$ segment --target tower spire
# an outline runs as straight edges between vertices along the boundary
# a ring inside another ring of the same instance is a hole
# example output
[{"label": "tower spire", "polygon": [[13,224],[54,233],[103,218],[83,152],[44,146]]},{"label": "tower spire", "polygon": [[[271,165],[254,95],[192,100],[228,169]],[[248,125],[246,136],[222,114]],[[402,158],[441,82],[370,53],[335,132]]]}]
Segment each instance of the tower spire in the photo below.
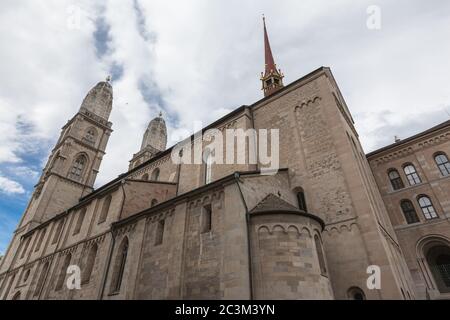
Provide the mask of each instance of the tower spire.
[{"label": "tower spire", "polygon": [[264,96],[267,96],[273,93],[283,87],[283,83],[282,80],[284,76],[281,72],[282,71],[277,69],[273,56],[270,44],[266,25],[265,16],[263,15],[264,42],[264,43],[265,61],[265,70],[262,74],[261,72],[262,89],[264,92]]}]

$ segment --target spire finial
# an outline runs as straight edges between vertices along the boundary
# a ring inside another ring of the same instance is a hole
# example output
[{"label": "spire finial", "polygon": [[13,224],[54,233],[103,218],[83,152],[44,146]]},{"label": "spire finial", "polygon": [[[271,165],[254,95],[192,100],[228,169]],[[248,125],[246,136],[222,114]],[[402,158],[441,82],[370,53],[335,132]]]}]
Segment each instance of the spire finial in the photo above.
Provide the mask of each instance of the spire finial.
[{"label": "spire finial", "polygon": [[282,80],[283,79],[283,75],[279,69],[277,69],[273,56],[269,40],[264,13],[263,15],[263,20],[264,42],[265,69],[261,78],[263,86],[262,86],[264,91],[264,95],[267,96],[284,86]]},{"label": "spire finial", "polygon": [[106,82],[110,82],[111,81],[111,77],[109,74],[106,78]]},{"label": "spire finial", "polygon": [[159,112],[159,117],[161,118],[163,114],[162,115],[162,111]]}]

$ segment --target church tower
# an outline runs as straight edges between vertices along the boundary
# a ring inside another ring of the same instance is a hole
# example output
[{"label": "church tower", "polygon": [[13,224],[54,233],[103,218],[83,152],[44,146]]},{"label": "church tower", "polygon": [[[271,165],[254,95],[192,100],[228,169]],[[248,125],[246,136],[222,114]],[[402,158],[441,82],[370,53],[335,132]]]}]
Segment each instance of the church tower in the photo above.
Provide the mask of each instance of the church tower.
[{"label": "church tower", "polygon": [[264,92],[264,96],[266,97],[277,91],[283,87],[283,80],[284,76],[281,72],[281,70],[276,67],[270,45],[265,21],[265,17],[263,15],[264,39],[265,63],[265,71],[261,73],[262,89]]},{"label": "church tower", "polygon": [[150,121],[143,137],[140,151],[138,153],[134,154],[132,160],[130,161],[130,165],[129,170],[137,166],[156,155],[158,153],[162,151],[166,150],[167,140],[167,130],[165,121],[162,117],[162,113],[160,112],[159,116]]},{"label": "church tower", "polygon": [[109,77],[106,81],[99,82],[95,87],[91,89],[83,101],[77,114],[63,127],[58,141],[53,149],[20,223],[20,227],[28,226],[26,230],[52,217],[77,203],[80,197],[84,196],[92,191],[95,181],[111,132],[112,123],[108,121],[112,108],[113,92]]}]

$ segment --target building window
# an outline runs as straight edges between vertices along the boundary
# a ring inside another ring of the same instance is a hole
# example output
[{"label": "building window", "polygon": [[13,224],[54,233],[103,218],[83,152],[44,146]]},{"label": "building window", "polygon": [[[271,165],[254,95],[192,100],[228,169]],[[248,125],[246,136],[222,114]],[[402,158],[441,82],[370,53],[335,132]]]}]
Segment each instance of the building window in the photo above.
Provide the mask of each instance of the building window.
[{"label": "building window", "polygon": [[45,236],[46,232],[47,229],[43,229],[45,230],[42,230],[38,241],[35,249],[35,252],[39,251],[42,243]]},{"label": "building window", "polygon": [[[11,277],[7,287],[5,293],[3,297],[3,300],[6,300],[7,299],[10,292],[10,290],[15,280],[16,274],[13,274]],[[6,283],[6,278],[5,281]]]},{"label": "building window", "polygon": [[395,169],[390,169],[388,173],[389,178],[392,186],[393,190],[398,190],[404,188],[404,185],[402,180],[397,170]]},{"label": "building window", "polygon": [[62,289],[64,284],[64,281],[66,276],[67,270],[70,265],[71,259],[72,257],[70,253],[64,257],[63,264],[61,265],[60,272],[58,276],[56,285],[55,290],[58,291]]},{"label": "building window", "polygon": [[149,180],[149,176],[147,172],[146,175],[145,173],[142,177],[142,180],[147,181]]},{"label": "building window", "polygon": [[298,205],[299,209],[305,212],[307,212],[307,207],[306,203],[305,194],[303,190],[304,189],[302,189],[297,192],[297,197]]},{"label": "building window", "polygon": [[97,133],[95,129],[93,128],[89,128],[87,132],[85,137],[88,142],[94,144],[96,139]]},{"label": "building window", "polygon": [[401,208],[408,224],[416,223],[419,222],[419,218],[418,217],[415,209],[412,202],[409,200],[402,200],[401,203]]},{"label": "building window", "polygon": [[20,300],[21,294],[21,293],[19,290],[12,298],[12,300]]},{"label": "building window", "polygon": [[30,273],[30,269],[26,269],[23,274],[22,278],[22,282],[25,283],[26,283],[29,278]]},{"label": "building window", "polygon": [[76,235],[80,233],[81,229],[85,216],[86,212],[86,208],[83,208],[78,215],[78,217],[76,225],[74,229],[73,235]]},{"label": "building window", "polygon": [[152,199],[151,203],[151,207],[153,207],[157,205],[158,204],[158,200],[156,199]]},{"label": "building window", "polygon": [[207,184],[208,184],[212,182],[212,167],[213,157],[211,151],[208,149],[207,148],[204,152],[203,156],[204,172],[204,183]]},{"label": "building window", "polygon": [[364,294],[363,290],[358,287],[352,287],[348,290],[347,294],[349,299],[352,300],[366,300],[365,294]]},{"label": "building window", "polygon": [[21,254],[20,259],[24,258],[25,255],[27,251],[31,240],[31,236],[30,236],[24,241],[26,241]]},{"label": "building window", "polygon": [[87,256],[86,261],[83,272],[82,284],[85,284],[89,282],[91,277],[92,273],[94,267],[97,254],[98,248],[97,244],[93,244],[95,245],[92,245]]},{"label": "building window", "polygon": [[441,153],[435,156],[435,161],[440,171],[443,176],[447,176],[450,175],[450,163],[446,154]]},{"label": "building window", "polygon": [[419,176],[416,171],[415,167],[411,164],[408,164],[404,166],[404,171],[408,180],[408,181],[411,186],[421,183],[421,180]]},{"label": "building window", "polygon": [[418,202],[425,217],[428,220],[436,218],[438,218],[438,216],[431,201],[429,197],[424,195],[418,197]]},{"label": "building window", "polygon": [[434,279],[441,293],[450,293],[450,247],[443,245],[437,245],[430,248],[427,253],[426,258],[428,264],[431,270]]},{"label": "building window", "polygon": [[86,166],[87,160],[86,156],[82,155],[80,155],[75,160],[69,175],[70,178],[78,181],[81,180],[85,166]]},{"label": "building window", "polygon": [[324,257],[322,245],[321,241],[318,235],[315,235],[314,238],[315,243],[316,251],[318,258],[320,269],[322,275],[326,275],[327,273],[327,271]]},{"label": "building window", "polygon": [[39,295],[43,287],[47,271],[48,271],[49,266],[49,262],[46,262],[42,268],[41,270],[34,294],[35,297]]},{"label": "building window", "polygon": [[129,238],[125,237],[122,242],[119,248],[116,258],[116,262],[113,275],[112,282],[112,292],[115,293],[119,292],[121,287],[122,282],[126,263],[128,251],[129,244],[128,243],[128,239]]},{"label": "building window", "polygon": [[102,223],[105,221],[106,221],[110,207],[111,201],[112,201],[112,197],[111,195],[107,195],[103,200],[101,212],[99,218],[98,224]]},{"label": "building window", "polygon": [[58,240],[62,230],[64,220],[61,219],[58,223],[53,237],[52,244],[52,245],[57,243]]},{"label": "building window", "polygon": [[154,181],[158,181],[159,179],[160,174],[160,170],[161,169],[158,168],[154,169],[151,175],[151,180]]},{"label": "building window", "polygon": [[201,225],[201,233],[206,233],[211,231],[212,227],[212,208],[211,204],[204,206],[202,209],[200,221]]},{"label": "building window", "polygon": [[159,245],[162,244],[163,240],[165,224],[165,220],[161,220],[157,222],[155,236],[155,245]]}]

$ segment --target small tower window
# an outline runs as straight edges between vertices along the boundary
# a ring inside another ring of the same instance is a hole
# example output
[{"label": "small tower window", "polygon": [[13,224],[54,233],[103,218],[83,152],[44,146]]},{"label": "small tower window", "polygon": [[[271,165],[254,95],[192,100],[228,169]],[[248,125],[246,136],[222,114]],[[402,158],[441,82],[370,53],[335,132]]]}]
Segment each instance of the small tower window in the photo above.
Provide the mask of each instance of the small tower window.
[{"label": "small tower window", "polygon": [[87,132],[85,137],[88,143],[94,144],[96,139],[97,133],[95,129],[93,128],[89,128]]},{"label": "small tower window", "polygon": [[438,216],[432,203],[429,197],[424,195],[418,197],[418,202],[426,219],[428,220],[436,218],[438,218]]},{"label": "small tower window", "polygon": [[421,183],[421,180],[415,169],[414,165],[410,164],[408,164],[404,166],[404,171],[407,177],[408,181],[411,186]]},{"label": "small tower window", "polygon": [[398,190],[404,188],[404,185],[402,180],[397,170],[395,169],[390,169],[388,173],[389,178],[392,186],[393,190]]},{"label": "small tower window", "polygon": [[406,220],[408,224],[411,224],[419,222],[419,218],[418,217],[415,209],[411,201],[409,200],[402,200],[401,203],[401,207]]},{"label": "small tower window", "polygon": [[70,178],[71,178],[78,181],[81,180],[83,172],[87,162],[87,160],[86,156],[82,155],[78,156],[74,162],[74,163],[70,172]]},{"label": "small tower window", "polygon": [[142,178],[143,181],[148,181],[149,180],[149,176],[148,173],[147,173],[143,175]]},{"label": "small tower window", "polygon": [[62,218],[58,223],[56,228],[55,231],[52,242],[52,245],[57,243],[58,240],[61,233],[64,221]]},{"label": "small tower window", "polygon": [[450,163],[446,154],[442,153],[439,154],[435,156],[435,161],[440,171],[443,176],[447,176],[450,175]]},{"label": "small tower window", "polygon": [[41,233],[37,244],[35,250],[35,252],[39,251],[44,238],[46,233],[46,229],[44,229]]},{"label": "small tower window", "polygon": [[45,279],[46,274],[49,268],[49,262],[47,261],[43,266],[40,273],[39,277],[34,293],[34,297],[37,297],[40,293],[43,287]]}]

